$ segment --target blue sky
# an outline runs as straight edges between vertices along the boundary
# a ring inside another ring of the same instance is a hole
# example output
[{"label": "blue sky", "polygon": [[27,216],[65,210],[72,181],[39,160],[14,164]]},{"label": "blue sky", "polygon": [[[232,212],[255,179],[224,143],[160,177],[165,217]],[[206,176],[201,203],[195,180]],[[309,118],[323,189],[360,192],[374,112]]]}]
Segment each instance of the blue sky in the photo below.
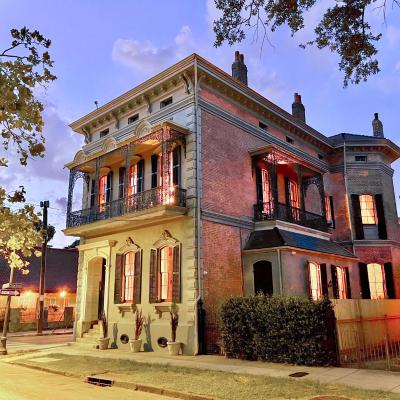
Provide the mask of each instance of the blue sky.
[{"label": "blue sky", "polygon": [[[45,93],[39,93],[46,106],[44,114],[47,153],[44,159],[30,162],[26,169],[13,162],[7,170],[1,169],[0,184],[10,188],[24,184],[28,192],[27,199],[36,204],[47,198],[51,204],[49,219],[58,231],[52,245],[61,247],[73,240],[64,237],[61,231],[65,224],[65,208],[69,173],[62,166],[71,159],[82,144],[82,138],[68,129],[68,124],[93,109],[95,99],[101,105],[189,54],[195,51],[229,73],[235,49],[243,52],[249,71],[249,85],[286,110],[290,110],[294,92],[301,93],[306,109],[307,123],[328,136],[341,132],[372,134],[371,122],[374,112],[379,112],[386,136],[400,145],[398,117],[400,101],[400,13],[398,9],[389,10],[386,25],[379,10],[370,10],[372,26],[382,32],[383,37],[378,47],[382,73],[359,85],[342,89],[342,75],[337,69],[338,58],[330,53],[312,48],[301,50],[297,44],[309,40],[323,10],[319,5],[306,17],[306,29],[293,38],[285,27],[268,36],[273,45],[266,44],[260,52],[260,41],[254,42],[250,34],[248,40],[232,48],[226,45],[218,49],[213,48],[212,20],[218,15],[211,0],[160,0],[146,1],[138,0],[90,1],[0,0],[3,18],[0,28],[0,48],[5,48],[9,42],[9,29],[27,25],[31,29],[37,29],[52,41],[51,54],[55,62],[54,72],[59,78]],[[396,193],[400,193],[399,163],[395,163]]]}]

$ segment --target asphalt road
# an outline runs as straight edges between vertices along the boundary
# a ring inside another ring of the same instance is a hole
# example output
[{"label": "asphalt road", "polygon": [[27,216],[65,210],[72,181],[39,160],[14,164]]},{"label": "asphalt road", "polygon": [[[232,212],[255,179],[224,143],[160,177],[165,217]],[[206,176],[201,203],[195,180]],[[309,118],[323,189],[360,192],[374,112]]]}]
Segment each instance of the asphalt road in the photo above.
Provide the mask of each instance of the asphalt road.
[{"label": "asphalt road", "polygon": [[114,387],[99,387],[88,384],[76,379],[34,370],[27,368],[0,362],[0,400],[49,400],[53,399],[62,400],[76,400],[85,399],[108,400],[121,400],[129,398],[131,400],[171,400],[171,398],[163,396]]},{"label": "asphalt road", "polygon": [[59,345],[62,345],[72,341],[72,334],[64,334],[62,335],[49,335],[37,336],[33,335],[25,336],[20,336],[16,337],[12,336],[8,336],[7,341],[7,348],[9,353],[13,353],[18,351],[27,350],[33,350],[42,349]]}]

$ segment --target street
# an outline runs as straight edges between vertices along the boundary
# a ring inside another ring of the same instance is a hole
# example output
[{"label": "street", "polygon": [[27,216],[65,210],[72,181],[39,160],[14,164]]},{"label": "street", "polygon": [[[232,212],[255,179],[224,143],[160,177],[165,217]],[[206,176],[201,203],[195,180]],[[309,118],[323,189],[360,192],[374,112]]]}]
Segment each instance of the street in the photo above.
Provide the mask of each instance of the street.
[{"label": "street", "polygon": [[14,353],[18,351],[36,350],[65,344],[72,341],[72,334],[65,334],[59,335],[45,335],[39,336],[33,335],[19,336],[15,336],[9,335],[7,339],[7,345],[8,353]]},{"label": "street", "polygon": [[74,378],[70,378],[45,372],[38,371],[18,366],[0,362],[0,400],[44,400],[56,398],[58,400],[69,400],[90,399],[94,398],[97,400],[119,400],[127,398],[134,400],[165,400],[169,399],[168,397],[125,389],[112,387],[100,387],[91,385]]}]

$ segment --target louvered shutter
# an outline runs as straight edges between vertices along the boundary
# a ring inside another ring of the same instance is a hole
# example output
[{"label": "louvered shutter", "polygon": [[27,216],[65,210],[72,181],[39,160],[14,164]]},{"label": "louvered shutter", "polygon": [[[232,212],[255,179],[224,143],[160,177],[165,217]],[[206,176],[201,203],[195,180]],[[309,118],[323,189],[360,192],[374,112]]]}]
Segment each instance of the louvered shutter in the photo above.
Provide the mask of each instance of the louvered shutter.
[{"label": "louvered shutter", "polygon": [[181,245],[179,244],[173,247],[173,266],[172,297],[172,301],[175,303],[180,303],[181,301]]},{"label": "louvered shutter", "polygon": [[141,290],[142,268],[142,250],[140,250],[135,253],[134,268],[134,299],[133,299],[135,304],[140,304],[141,302]]},{"label": "louvered shutter", "polygon": [[125,177],[126,171],[125,167],[120,167],[119,170],[119,189],[118,198],[120,199],[124,197],[124,192],[125,192],[124,188],[125,184]]},{"label": "louvered shutter", "polygon": [[370,299],[371,295],[370,294],[370,288],[369,284],[368,273],[367,264],[363,263],[359,263],[360,281],[361,295],[363,299]]},{"label": "louvered shutter", "polygon": [[332,224],[331,226],[334,230],[335,228],[335,220],[334,207],[333,196],[329,196],[330,209],[331,209]]},{"label": "louvered shutter", "polygon": [[181,146],[178,146],[173,150],[172,155],[172,181],[174,186],[180,185],[181,175]]},{"label": "louvered shutter", "polygon": [[95,180],[93,179],[91,180],[90,197],[90,207],[94,207],[95,201]]},{"label": "louvered shutter", "polygon": [[150,254],[150,263],[149,286],[149,302],[152,303],[156,303],[158,299],[158,271],[159,267],[158,262],[158,250],[156,249],[151,249]]},{"label": "louvered shutter", "polygon": [[114,304],[121,304],[123,301],[122,294],[123,272],[123,264],[124,256],[121,254],[116,254],[115,273],[114,294]]},{"label": "louvered shutter", "polygon": [[347,295],[347,299],[351,299],[352,298],[351,287],[351,283],[349,273],[349,268],[347,267],[345,267],[346,285]]},{"label": "louvered shutter", "polygon": [[395,291],[393,275],[393,272],[392,263],[385,263],[384,266],[385,278],[386,290],[387,298],[391,299],[395,299],[396,298]]},{"label": "louvered shutter", "polygon": [[331,271],[332,283],[333,295],[335,299],[338,299],[339,297],[338,283],[337,272],[337,268],[335,265],[331,265]]},{"label": "louvered shutter", "polygon": [[158,155],[152,155],[151,158],[151,188],[156,188],[158,185],[158,159],[159,159]]},{"label": "louvered shutter", "polygon": [[112,199],[112,189],[113,173],[114,172],[110,171],[107,176],[106,196],[106,202],[109,203]]},{"label": "louvered shutter", "polygon": [[144,159],[142,159],[138,162],[137,167],[137,192],[143,192],[144,190],[144,168],[145,164],[144,163]]},{"label": "louvered shutter", "polygon": [[313,300],[312,296],[311,277],[310,267],[310,263],[311,262],[307,261],[306,268],[306,274],[305,274],[307,278],[308,285],[309,299],[312,300]]},{"label": "louvered shutter", "polygon": [[352,194],[351,197],[353,213],[354,222],[354,226],[356,235],[356,239],[360,240],[364,239],[364,233],[362,221],[360,204],[359,195],[355,194]]},{"label": "louvered shutter", "polygon": [[378,231],[379,239],[387,239],[387,233],[386,226],[385,217],[382,194],[378,194],[374,196],[375,200],[375,204],[377,213],[378,221]]},{"label": "louvered shutter", "polygon": [[322,263],[324,264],[320,264],[320,272],[321,282],[322,294],[324,297],[328,297],[328,290],[327,271],[326,264]]},{"label": "louvered shutter", "polygon": [[262,203],[264,202],[263,195],[262,178],[261,169],[257,167],[255,169],[256,185],[257,201],[258,203]]}]

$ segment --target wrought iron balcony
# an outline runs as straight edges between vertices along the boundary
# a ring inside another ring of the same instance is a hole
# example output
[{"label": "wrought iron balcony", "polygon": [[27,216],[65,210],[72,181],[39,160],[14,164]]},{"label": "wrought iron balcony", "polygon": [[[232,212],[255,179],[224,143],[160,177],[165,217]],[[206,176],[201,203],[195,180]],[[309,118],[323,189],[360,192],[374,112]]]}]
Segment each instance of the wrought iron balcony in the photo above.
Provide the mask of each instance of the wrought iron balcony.
[{"label": "wrought iron balcony", "polygon": [[72,212],[67,215],[67,228],[78,227],[82,225],[144,210],[164,205],[169,206],[186,207],[186,190],[178,187],[172,187],[168,188],[160,187],[152,189],[105,203],[89,208]]},{"label": "wrought iron balcony", "polygon": [[274,204],[276,203],[272,202],[259,203],[254,205],[254,217],[256,221],[260,221],[279,220],[288,222],[322,231],[328,231],[329,224],[324,216],[317,214],[301,210],[301,209],[280,203]]}]

